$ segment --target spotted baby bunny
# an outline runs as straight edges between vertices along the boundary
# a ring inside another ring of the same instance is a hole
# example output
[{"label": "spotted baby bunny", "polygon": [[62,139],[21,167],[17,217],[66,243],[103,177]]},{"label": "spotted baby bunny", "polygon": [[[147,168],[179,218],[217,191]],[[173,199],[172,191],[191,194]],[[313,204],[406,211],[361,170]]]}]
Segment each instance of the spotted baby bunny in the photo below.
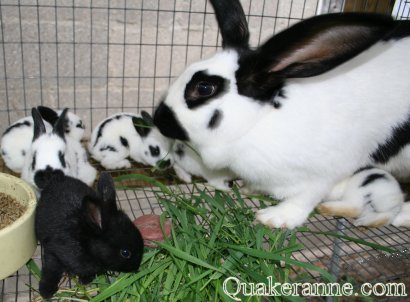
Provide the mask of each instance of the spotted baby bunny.
[{"label": "spotted baby bunny", "polygon": [[163,136],[153,124],[151,116],[146,112],[142,110],[141,115],[130,113],[119,113],[109,117],[99,123],[93,131],[91,137],[88,148],[93,158],[99,162],[105,169],[112,169],[131,168],[130,158],[137,162],[147,165],[154,166],[160,163],[164,166],[170,166],[172,163],[172,158],[170,154],[171,148],[171,140]]},{"label": "spotted baby bunny", "polygon": [[82,146],[80,142],[65,135],[65,130],[66,116],[68,109],[64,109],[50,132],[47,131],[45,124],[38,110],[33,107],[32,112],[33,124],[34,122],[32,141],[24,162],[21,177],[36,189],[43,189],[35,184],[34,180],[37,173],[48,168],[56,170],[60,170],[65,174],[79,179],[91,186],[96,178],[96,169],[90,165],[86,151]]},{"label": "spotted baby bunny", "polygon": [[79,180],[65,175],[61,171],[48,168],[36,174],[35,180],[38,185],[44,188],[37,206],[35,220],[35,227],[36,235],[43,248],[42,269],[42,274],[39,286],[40,295],[47,300],[58,290],[58,285],[63,273],[78,276],[81,283],[86,284],[92,281],[97,274],[102,274],[108,271],[131,272],[137,271],[141,262],[143,251],[143,240],[140,233],[126,214],[117,208],[115,190],[111,176],[107,173],[102,173],[99,179],[96,192]]},{"label": "spotted baby bunny", "polygon": [[[325,198],[325,202],[321,203],[318,207],[319,212],[328,216],[337,216],[355,218],[354,224],[359,226],[377,227],[386,225],[392,223],[396,218],[398,214],[402,212],[402,208],[404,204],[404,195],[399,184],[395,178],[387,172],[378,168],[370,167],[361,169],[348,178],[344,180],[334,187],[332,191]],[[397,221],[396,226],[400,225]]]},{"label": "spotted baby bunny", "polygon": [[[29,150],[33,139],[33,130],[34,124],[32,116],[21,119],[10,125],[2,135],[0,144],[1,154],[6,166],[13,171],[21,174],[24,163],[25,157]],[[65,135],[80,142],[83,137],[85,127],[80,117],[73,113],[67,111],[66,118],[64,125],[65,127]],[[38,106],[37,108],[43,119],[44,124],[46,128],[46,132],[50,132],[52,130],[52,126],[61,114],[63,110],[54,111],[53,109],[43,106]]]},{"label": "spotted baby bunny", "polygon": [[[198,151],[206,166],[211,169],[228,169],[245,181],[251,190],[269,194],[281,200],[280,204],[257,211],[257,220],[269,226],[294,228],[303,224],[310,213],[339,180],[350,176],[361,167],[369,165],[382,167],[396,177],[399,172],[403,178],[410,178],[410,96],[408,92],[410,35],[410,21],[395,21],[389,16],[359,13],[346,13],[315,16],[300,22],[277,34],[255,49],[249,47],[249,32],[244,12],[239,1],[212,1],[222,38],[223,50],[210,58],[190,65],[170,87],[164,100],[157,108],[154,115],[154,122],[164,136],[188,142]],[[383,70],[388,70],[388,78]]]}]

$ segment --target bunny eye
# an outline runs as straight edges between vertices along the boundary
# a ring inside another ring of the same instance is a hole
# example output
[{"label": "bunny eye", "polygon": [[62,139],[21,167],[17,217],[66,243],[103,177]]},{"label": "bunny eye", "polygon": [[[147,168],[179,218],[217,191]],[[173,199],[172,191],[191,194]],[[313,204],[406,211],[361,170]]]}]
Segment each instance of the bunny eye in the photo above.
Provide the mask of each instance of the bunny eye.
[{"label": "bunny eye", "polygon": [[211,96],[215,91],[215,85],[211,83],[204,81],[200,81],[196,86],[196,90],[199,96]]},{"label": "bunny eye", "polygon": [[229,91],[229,80],[217,75],[210,75],[205,71],[198,71],[193,75],[191,79],[187,84],[185,88],[184,97],[187,105],[189,109],[193,109],[203,105],[212,100],[221,96],[225,93]]},{"label": "bunny eye", "polygon": [[130,259],[131,257],[131,252],[127,249],[121,249],[120,252],[121,257],[125,258],[126,259]]}]

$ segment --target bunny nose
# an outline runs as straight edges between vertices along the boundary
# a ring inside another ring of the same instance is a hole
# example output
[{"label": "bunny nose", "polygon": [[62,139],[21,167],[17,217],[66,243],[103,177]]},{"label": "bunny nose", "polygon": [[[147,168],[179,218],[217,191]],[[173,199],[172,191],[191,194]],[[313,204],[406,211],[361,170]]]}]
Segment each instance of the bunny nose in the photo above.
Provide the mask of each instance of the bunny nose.
[{"label": "bunny nose", "polygon": [[162,162],[163,169],[164,168],[169,168],[171,165],[171,161],[172,160],[168,159]]}]

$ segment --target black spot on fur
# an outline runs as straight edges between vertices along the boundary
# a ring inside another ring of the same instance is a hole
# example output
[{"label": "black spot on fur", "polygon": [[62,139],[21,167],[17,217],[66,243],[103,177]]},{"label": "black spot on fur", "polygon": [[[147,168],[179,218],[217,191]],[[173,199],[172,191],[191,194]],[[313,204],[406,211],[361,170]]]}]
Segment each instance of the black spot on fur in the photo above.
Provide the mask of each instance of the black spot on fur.
[{"label": "black spot on fur", "polygon": [[175,116],[174,112],[163,102],[158,106],[155,112],[154,117],[154,124],[160,131],[164,136],[185,141],[189,140],[188,134],[186,132],[182,127],[179,122]]},{"label": "black spot on fur", "polygon": [[372,166],[365,166],[363,167],[362,167],[357,170],[352,174],[355,175],[361,172],[367,170],[375,168]]},{"label": "black spot on fur", "polygon": [[22,149],[21,153],[24,158],[26,156],[26,152],[23,150]]},{"label": "black spot on fur", "polygon": [[178,144],[176,150],[175,149],[175,153],[181,160],[182,158],[183,157],[185,153],[184,150],[184,146],[182,144]]},{"label": "black spot on fur", "polygon": [[85,127],[83,123],[82,122],[81,120],[76,126],[76,128],[85,129]]},{"label": "black spot on fur", "polygon": [[36,151],[35,153],[34,151],[33,156],[31,167],[34,172],[36,165]]},{"label": "black spot on fur", "polygon": [[98,130],[96,139],[94,143],[94,147],[96,146],[100,138],[101,138],[104,127],[114,119],[112,118],[108,118],[110,119],[106,119],[100,126]]},{"label": "black spot on fur", "polygon": [[31,126],[31,122],[27,121],[23,121],[25,122],[17,123],[15,124],[6,129],[4,133],[2,134],[4,135],[8,133],[12,130],[16,128],[24,127],[27,126],[25,127],[29,127]]},{"label": "black spot on fur", "polygon": [[66,166],[66,162],[65,160],[64,153],[61,151],[59,151],[58,154],[59,160],[63,168],[67,167]]},{"label": "black spot on fur", "polygon": [[101,153],[103,151],[105,151],[118,152],[115,147],[114,147],[110,145],[107,145],[100,148]]},{"label": "black spot on fur", "polygon": [[384,164],[388,162],[390,158],[396,156],[402,149],[406,145],[410,143],[410,116],[409,119],[401,125],[394,128],[392,133],[389,139],[383,144],[378,146],[377,150],[371,154],[371,158],[377,163],[381,163]]},{"label": "black spot on fur", "polygon": [[213,75],[209,75],[204,71],[198,71],[193,75],[191,79],[187,84],[185,90],[184,97],[187,105],[189,109],[193,109],[201,106],[205,104],[210,100],[218,97],[224,94],[228,90],[229,86],[229,80],[219,76]]},{"label": "black spot on fur", "polygon": [[379,179],[386,179],[386,178],[385,174],[378,173],[374,173],[369,175],[368,175],[361,185],[361,187],[364,187],[370,184]]},{"label": "black spot on fur", "polygon": [[219,110],[215,110],[208,124],[208,128],[213,129],[218,128],[220,124],[223,116],[222,112]]},{"label": "black spot on fur", "polygon": [[160,150],[159,146],[155,146],[155,147],[150,145],[149,148],[150,152],[153,157],[158,157],[160,154]]},{"label": "black spot on fur", "polygon": [[[2,148],[1,150],[1,154],[4,156],[8,155],[7,154]],[[24,151],[23,150],[23,152],[24,152]],[[23,156],[24,156],[24,155],[23,154]]]},{"label": "black spot on fur", "polygon": [[127,139],[121,136],[120,137],[120,141],[123,146],[127,148],[129,147],[129,144]]}]

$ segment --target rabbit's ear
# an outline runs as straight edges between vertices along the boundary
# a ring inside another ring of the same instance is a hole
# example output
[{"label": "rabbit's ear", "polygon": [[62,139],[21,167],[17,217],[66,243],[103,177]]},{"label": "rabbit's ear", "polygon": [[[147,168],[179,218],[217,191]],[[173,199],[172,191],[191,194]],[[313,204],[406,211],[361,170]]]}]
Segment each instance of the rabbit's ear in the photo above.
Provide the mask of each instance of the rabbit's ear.
[{"label": "rabbit's ear", "polygon": [[149,133],[150,132],[153,125],[148,122],[143,118],[137,117],[133,117],[132,120],[134,127],[138,134],[142,137],[146,137]]},{"label": "rabbit's ear", "polygon": [[248,26],[243,9],[241,5],[239,0],[232,0],[228,1],[222,0],[210,0],[211,3],[214,9],[221,34],[222,38],[222,48],[248,49],[249,37],[249,33]]},{"label": "rabbit's ear", "polygon": [[141,115],[144,121],[151,126],[154,126],[153,119],[151,115],[146,111],[142,110],[141,113]]},{"label": "rabbit's ear", "polygon": [[113,180],[111,176],[108,172],[102,172],[99,179],[97,186],[97,190],[104,203],[104,208],[108,209],[108,213],[112,213],[117,211],[116,198],[116,194]]},{"label": "rabbit's ear", "polygon": [[82,213],[84,213],[84,216],[85,222],[93,228],[102,229],[102,215],[100,206],[98,204],[93,198],[87,196],[83,198],[82,209]]},{"label": "rabbit's ear", "polygon": [[43,119],[48,122],[52,125],[54,125],[56,121],[57,121],[59,116],[58,116],[57,112],[50,108],[45,106],[38,106],[37,108]]},{"label": "rabbit's ear", "polygon": [[65,138],[66,123],[67,123],[66,119],[66,115],[68,111],[68,108],[65,108],[55,123],[53,127],[53,132],[59,136],[63,139]]},{"label": "rabbit's ear", "polygon": [[309,77],[319,75],[347,61],[389,35],[395,28],[396,24],[392,18],[387,16],[372,14],[346,13],[344,14],[333,14],[317,16],[303,21],[276,35],[255,51],[244,56],[240,59],[239,68],[236,74],[239,93],[261,99],[270,99],[274,91],[281,87],[283,79]]},{"label": "rabbit's ear", "polygon": [[46,133],[46,129],[42,118],[39,112],[36,108],[32,108],[32,114],[34,125],[34,131],[33,140],[34,142],[37,138]]}]

